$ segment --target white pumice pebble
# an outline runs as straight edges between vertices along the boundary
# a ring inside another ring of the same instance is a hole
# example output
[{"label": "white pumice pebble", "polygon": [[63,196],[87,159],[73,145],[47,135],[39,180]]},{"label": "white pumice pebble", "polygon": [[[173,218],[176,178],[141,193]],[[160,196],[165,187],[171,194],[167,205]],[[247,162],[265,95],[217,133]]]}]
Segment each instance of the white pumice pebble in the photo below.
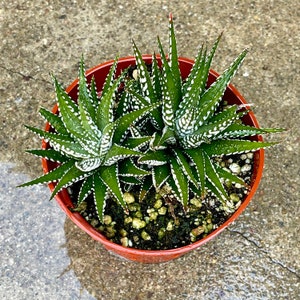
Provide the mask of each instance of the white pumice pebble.
[{"label": "white pumice pebble", "polygon": [[231,163],[233,164],[229,165],[229,169],[235,174],[239,174],[241,171],[241,167],[236,163]]},{"label": "white pumice pebble", "polygon": [[251,165],[247,164],[243,165],[241,168],[241,172],[244,173],[245,173],[251,170]]}]

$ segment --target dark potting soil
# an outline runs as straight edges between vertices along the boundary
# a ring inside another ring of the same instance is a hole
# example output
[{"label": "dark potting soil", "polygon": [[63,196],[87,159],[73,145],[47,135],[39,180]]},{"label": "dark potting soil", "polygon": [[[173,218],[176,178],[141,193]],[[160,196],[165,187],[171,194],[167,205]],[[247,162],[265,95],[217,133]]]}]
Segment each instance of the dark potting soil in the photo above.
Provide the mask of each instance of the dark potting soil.
[{"label": "dark potting soil", "polygon": [[[203,199],[199,199],[195,202],[189,204],[188,211],[184,211],[181,203],[168,199],[162,199],[161,207],[156,201],[154,188],[149,194],[140,204],[137,199],[134,203],[127,204],[129,209],[128,214],[125,213],[120,205],[112,198],[108,199],[106,203],[105,212],[106,217],[103,224],[98,219],[92,197],[88,197],[85,202],[76,208],[88,222],[114,243],[129,247],[148,250],[169,249],[181,247],[192,243],[203,238],[224,223],[234,212],[240,205],[248,193],[247,187],[234,184],[224,185],[230,196],[228,200],[222,202],[208,192]],[[219,159],[228,169],[233,164],[238,165],[242,171],[237,175],[250,185],[253,163],[253,158],[248,154],[237,154]],[[72,200],[75,205],[79,190],[77,183],[69,190]],[[129,193],[138,199],[137,192],[134,187]],[[139,221],[139,226],[133,226],[134,221]],[[190,195],[192,200],[194,196]]]}]

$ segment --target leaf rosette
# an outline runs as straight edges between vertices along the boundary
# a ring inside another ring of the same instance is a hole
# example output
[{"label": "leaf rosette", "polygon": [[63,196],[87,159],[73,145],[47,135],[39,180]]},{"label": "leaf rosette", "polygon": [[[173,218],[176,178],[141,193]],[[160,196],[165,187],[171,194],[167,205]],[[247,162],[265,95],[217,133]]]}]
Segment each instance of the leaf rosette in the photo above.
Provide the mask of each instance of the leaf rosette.
[{"label": "leaf rosette", "polygon": [[158,45],[159,55],[154,54],[150,65],[146,64],[140,51],[133,41],[133,50],[136,63],[134,76],[130,76],[129,71],[125,70],[119,76],[115,76],[118,62],[117,57],[110,70],[100,93],[97,92],[94,77],[88,84],[85,74],[83,57],[80,62],[77,101],[72,100],[53,75],[59,113],[55,114],[41,107],[40,114],[51,126],[52,130],[48,132],[31,126],[26,127],[49,143],[49,149],[28,150],[29,153],[60,163],[56,168],[40,177],[22,185],[27,186],[39,183],[57,182],[50,198],[52,198],[62,189],[77,183],[81,186],[77,201],[78,206],[92,194],[100,222],[102,222],[107,198],[114,198],[127,211],[124,193],[132,188],[139,191],[139,201],[144,200],[151,189],[155,189],[157,193],[164,191],[164,196],[180,201],[186,211],[190,200],[194,197],[203,198],[208,191],[222,201],[226,201],[229,197],[224,186],[225,180],[241,184],[245,184],[241,178],[220,166],[214,158],[229,155],[253,151],[272,146],[275,142],[251,141],[249,137],[263,134],[281,132],[282,128],[259,128],[243,124],[242,118],[250,111],[241,106],[224,104],[223,97],[227,87],[244,60],[248,50],[242,51],[226,70],[211,85],[207,84],[212,61],[221,37],[219,36],[210,51],[203,45],[199,50],[187,79],[181,77],[173,20],[170,14],[169,23],[169,51],[165,52],[158,37]]}]

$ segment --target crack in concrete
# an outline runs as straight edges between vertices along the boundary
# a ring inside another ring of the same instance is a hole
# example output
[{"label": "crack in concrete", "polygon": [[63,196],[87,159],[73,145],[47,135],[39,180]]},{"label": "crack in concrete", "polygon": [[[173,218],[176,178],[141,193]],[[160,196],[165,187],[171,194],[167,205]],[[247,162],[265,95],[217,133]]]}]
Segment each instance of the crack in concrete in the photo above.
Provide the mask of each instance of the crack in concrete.
[{"label": "crack in concrete", "polygon": [[264,253],[271,262],[277,265],[291,273],[300,279],[300,274],[298,274],[296,270],[292,268],[287,266],[282,262],[273,258],[269,255],[267,250],[266,250],[256,242],[255,241],[250,239],[245,235],[243,233],[236,230],[232,230],[227,228],[228,231],[239,235],[249,242],[249,243],[253,245],[257,248],[263,253]]},{"label": "crack in concrete", "polygon": [[51,84],[50,82],[44,79],[37,79],[33,76],[29,75],[26,75],[21,72],[5,67],[7,66],[0,65],[0,68],[4,69],[5,71],[10,72],[17,75],[21,76],[25,81],[33,80],[40,81],[44,83]]}]

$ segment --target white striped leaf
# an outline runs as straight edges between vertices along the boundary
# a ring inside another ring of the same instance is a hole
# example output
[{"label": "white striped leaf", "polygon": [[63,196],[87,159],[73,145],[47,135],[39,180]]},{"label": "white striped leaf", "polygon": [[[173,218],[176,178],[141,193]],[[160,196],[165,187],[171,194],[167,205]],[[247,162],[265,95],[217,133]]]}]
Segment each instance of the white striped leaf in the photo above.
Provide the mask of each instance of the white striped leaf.
[{"label": "white striped leaf", "polygon": [[188,204],[189,196],[189,189],[188,180],[185,174],[182,172],[181,167],[178,163],[175,158],[171,157],[170,158],[169,157],[170,161],[171,172],[172,178],[174,182],[176,187],[175,192],[178,199],[183,205],[184,209],[186,209]]},{"label": "white striped leaf", "polygon": [[277,142],[260,142],[245,140],[215,140],[217,141],[212,141],[208,144],[202,144],[201,147],[209,156],[218,156],[235,154],[248,152],[253,151],[255,151],[259,149],[269,147],[277,144]]},{"label": "white striped leaf", "polygon": [[52,147],[57,151],[64,152],[62,153],[69,157],[78,158],[89,158],[90,154],[81,147],[81,145],[73,141],[73,139],[67,136],[44,131],[40,129],[33,127],[29,126],[25,126],[26,128],[35,133],[41,138],[43,138],[45,141],[50,143],[51,147]]},{"label": "white striped leaf", "polygon": [[147,104],[153,103],[157,102],[156,96],[154,92],[150,75],[147,69],[147,67],[143,59],[141,54],[134,41],[132,41],[134,54],[136,62],[138,73],[138,77],[137,79],[140,84],[141,88],[142,95],[147,102]]},{"label": "white striped leaf", "polygon": [[108,199],[109,195],[109,191],[107,187],[101,179],[98,173],[98,172],[93,175],[93,188],[94,194],[93,192],[95,206],[99,220],[102,222],[103,222],[103,218],[105,209],[106,200]]},{"label": "white striped leaf", "polygon": [[247,185],[242,178],[241,178],[219,166],[218,164],[214,163],[213,162],[214,167],[220,178],[222,178],[231,182],[237,183],[245,186]]},{"label": "white striped leaf", "polygon": [[51,112],[44,108],[40,108],[39,112],[44,119],[54,128],[56,132],[61,134],[64,135],[69,135],[69,134],[65,127],[63,121],[62,123],[61,117]]},{"label": "white striped leaf", "polygon": [[139,167],[134,163],[132,159],[126,159],[124,160],[119,162],[119,175],[128,177],[131,176],[138,177],[142,177],[150,174],[149,171],[147,171]]},{"label": "white striped leaf", "polygon": [[106,126],[110,123],[114,121],[113,108],[114,108],[115,100],[115,95],[120,84],[123,79],[124,75],[124,73],[121,74],[107,90],[106,93],[102,94],[101,97],[100,102],[97,109],[97,117],[96,115],[97,120],[96,122],[98,127],[100,130],[102,132]]},{"label": "white striped leaf", "polygon": [[156,109],[159,105],[159,103],[154,103],[156,104],[153,104],[135,111],[133,111],[122,116],[118,119],[115,122],[117,127],[114,134],[113,141],[115,143],[119,143],[124,137],[124,135],[127,131],[130,126],[133,125],[139,120],[154,109]]},{"label": "white striped leaf", "polygon": [[147,164],[151,166],[159,166],[168,163],[168,155],[162,150],[152,151],[150,150],[147,152],[138,159],[138,163],[143,164]]},{"label": "white striped leaf", "polygon": [[108,166],[116,163],[121,160],[125,158],[136,156],[140,156],[142,153],[139,151],[134,150],[126,147],[121,146],[117,144],[113,144],[109,150],[107,152],[104,158],[103,165]]},{"label": "white striped leaf", "polygon": [[73,184],[91,175],[89,174],[91,173],[87,173],[78,169],[73,163],[72,167],[62,176],[52,192],[50,199],[51,199],[59,192],[64,188],[68,187]]},{"label": "white striped leaf", "polygon": [[53,149],[29,149],[25,151],[38,157],[44,158],[51,161],[56,162],[63,163],[68,161],[70,159],[62,153]]},{"label": "white striped leaf", "polygon": [[217,139],[222,139],[226,138],[227,139],[231,138],[248,137],[257,135],[261,134],[272,133],[281,132],[284,130],[280,128],[258,128],[251,126],[246,125],[237,123],[234,123],[229,126],[223,131],[214,138]]},{"label": "white striped leaf", "polygon": [[220,75],[217,79],[204,93],[201,98],[201,110],[197,118],[197,123],[199,127],[209,119],[214,113],[222,98],[227,86],[234,75],[241,65],[247,53],[247,50],[244,50],[234,61],[227,70],[224,71],[222,75]]},{"label": "white striped leaf", "polygon": [[185,150],[185,152],[190,158],[195,168],[197,174],[198,180],[197,180],[199,188],[199,189],[201,192],[201,196],[203,197],[205,193],[205,178],[206,174],[205,161],[204,154],[202,150],[203,149],[187,149],[189,150]]},{"label": "white striped leaf", "polygon": [[190,182],[191,182],[197,187],[199,186],[197,180],[194,175],[192,169],[188,160],[180,149],[178,149],[174,148],[173,151],[175,155],[175,157],[183,172],[187,177]]},{"label": "white striped leaf", "polygon": [[80,62],[79,72],[78,93],[78,104],[80,115],[81,122],[82,126],[93,138],[97,140],[101,133],[98,128],[96,124],[96,113],[93,101],[87,84],[87,80],[85,74],[83,55]]},{"label": "white striped leaf", "polygon": [[177,91],[181,91],[181,76],[178,59],[177,46],[176,38],[174,30],[174,27],[172,15],[171,13],[169,16],[169,64],[170,68],[174,81]]},{"label": "white striped leaf", "polygon": [[152,169],[152,179],[154,187],[157,189],[161,188],[165,182],[166,182],[170,175],[170,166],[167,164],[163,164],[165,165],[155,166]]},{"label": "white striped leaf", "polygon": [[150,136],[142,136],[138,137],[128,137],[123,144],[126,147],[135,150],[139,150],[147,145],[150,141],[152,137]]},{"label": "white striped leaf", "polygon": [[124,199],[123,198],[123,193],[120,184],[118,173],[118,164],[98,168],[97,174],[99,174],[101,179],[106,186],[116,199],[123,208],[125,211],[126,209],[126,203]]},{"label": "white striped leaf", "polygon": [[224,199],[222,200],[227,200],[228,198],[227,192],[225,190],[222,182],[219,175],[211,161],[209,157],[205,151],[203,151],[203,155],[205,163],[205,175],[207,179],[214,187],[218,192],[218,195],[215,195],[219,198]]},{"label": "white striped leaf", "polygon": [[143,182],[141,183],[139,195],[139,202],[142,202],[149,193],[150,192],[152,187],[153,187],[153,183],[151,177],[152,176],[146,176],[143,180]]},{"label": "white striped leaf", "polygon": [[88,196],[92,193],[94,189],[93,184],[93,176],[90,176],[84,179],[80,189],[77,201],[77,206],[78,206],[84,201],[85,201]]},{"label": "white striped leaf", "polygon": [[103,158],[97,157],[93,158],[91,158],[80,160],[82,161],[77,161],[75,162],[75,166],[80,170],[84,172],[89,172],[94,170],[98,168],[102,164]]},{"label": "white striped leaf", "polygon": [[19,186],[20,187],[31,186],[31,185],[48,183],[52,182],[56,182],[60,180],[67,171],[73,166],[74,166],[74,160],[70,160],[65,163],[60,165],[46,174],[43,175],[35,179],[25,183]]}]

